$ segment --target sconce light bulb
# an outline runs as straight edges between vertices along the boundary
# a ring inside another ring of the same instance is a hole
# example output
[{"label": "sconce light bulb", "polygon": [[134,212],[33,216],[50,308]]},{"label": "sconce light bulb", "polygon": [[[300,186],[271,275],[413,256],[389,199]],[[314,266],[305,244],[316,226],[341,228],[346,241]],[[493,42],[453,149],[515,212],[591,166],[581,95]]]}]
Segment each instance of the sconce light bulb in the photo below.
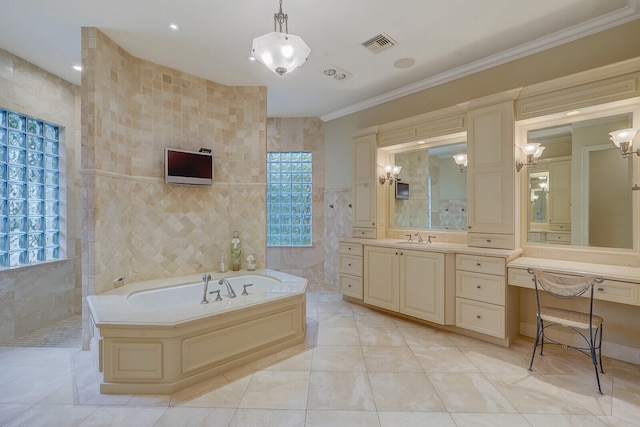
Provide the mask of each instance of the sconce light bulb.
[{"label": "sconce light bulb", "polygon": [[524,147],[523,148],[523,152],[527,155],[531,155],[536,153],[540,146],[540,143],[529,143]]},{"label": "sconce light bulb", "polygon": [[622,143],[629,142],[629,148],[631,148],[634,138],[639,129],[640,128],[626,128],[628,129],[623,129],[612,132],[609,133],[611,141],[619,148]]}]

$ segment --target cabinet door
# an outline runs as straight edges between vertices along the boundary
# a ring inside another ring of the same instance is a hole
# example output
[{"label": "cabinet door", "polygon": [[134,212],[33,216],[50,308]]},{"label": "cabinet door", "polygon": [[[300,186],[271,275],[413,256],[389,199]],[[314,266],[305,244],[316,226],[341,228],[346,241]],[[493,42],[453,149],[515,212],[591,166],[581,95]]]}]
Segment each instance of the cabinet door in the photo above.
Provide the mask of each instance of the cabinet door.
[{"label": "cabinet door", "polygon": [[549,222],[553,224],[571,224],[571,218],[571,165],[570,161],[563,161],[561,162],[552,162],[549,166]]},{"label": "cabinet door", "polygon": [[514,220],[515,175],[513,102],[501,104],[477,109],[468,112],[468,223],[469,232],[515,234]]},{"label": "cabinet door", "polygon": [[445,299],[444,290],[444,254],[407,250],[401,250],[400,259],[400,312],[409,315],[436,323],[444,324]]},{"label": "cabinet door", "polygon": [[353,139],[353,146],[354,165],[353,176],[353,210],[352,215],[354,227],[375,227],[376,187],[376,135],[369,135]]},{"label": "cabinet door", "polygon": [[365,246],[364,251],[364,302],[368,304],[395,311],[399,311],[399,256],[400,250],[396,249],[371,246]]}]

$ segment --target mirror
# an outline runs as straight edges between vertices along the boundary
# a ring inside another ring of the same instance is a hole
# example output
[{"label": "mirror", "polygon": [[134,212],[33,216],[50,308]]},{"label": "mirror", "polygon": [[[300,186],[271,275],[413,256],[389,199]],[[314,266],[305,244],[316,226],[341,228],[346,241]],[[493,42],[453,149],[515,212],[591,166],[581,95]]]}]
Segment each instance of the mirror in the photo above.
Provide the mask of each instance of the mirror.
[{"label": "mirror", "polygon": [[398,176],[400,185],[390,196],[389,208],[390,228],[397,228],[448,230],[466,230],[467,226],[466,173],[462,172],[451,156],[467,152],[465,139],[457,138],[453,143],[449,140],[445,145],[429,146],[414,144],[389,151],[389,162],[403,168]]},{"label": "mirror", "polygon": [[609,138],[609,131],[632,127],[632,113],[625,113],[612,116],[574,122],[546,128],[529,130],[527,134],[527,143],[539,142],[546,148],[537,164],[528,168],[528,191],[530,207],[528,211],[528,242],[624,249],[633,249],[633,234],[630,229],[633,223],[632,184],[632,158],[622,158],[619,149],[612,144]]}]

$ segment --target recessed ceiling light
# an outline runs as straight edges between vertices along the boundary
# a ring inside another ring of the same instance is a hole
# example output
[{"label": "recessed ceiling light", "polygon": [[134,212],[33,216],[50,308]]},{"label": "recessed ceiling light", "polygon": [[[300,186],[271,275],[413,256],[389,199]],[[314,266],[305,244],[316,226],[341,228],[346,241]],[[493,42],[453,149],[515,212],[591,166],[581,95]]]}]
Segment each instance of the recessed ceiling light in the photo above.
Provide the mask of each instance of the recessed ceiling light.
[{"label": "recessed ceiling light", "polygon": [[72,68],[76,71],[80,71],[78,72],[82,71],[82,67],[83,66],[75,64],[77,65],[72,65]]},{"label": "recessed ceiling light", "polygon": [[427,142],[424,140],[420,140],[415,143],[419,144],[424,144]]},{"label": "recessed ceiling light", "polygon": [[336,70],[332,68],[328,68],[323,71],[325,75],[330,76],[332,76],[336,74]]},{"label": "recessed ceiling light", "polygon": [[394,63],[394,67],[401,69],[409,68],[415,64],[415,60],[411,58],[403,58],[396,60]]},{"label": "recessed ceiling light", "polygon": [[575,116],[580,114],[580,111],[578,110],[572,110],[574,111],[570,111],[564,114],[566,114],[566,116]]},{"label": "recessed ceiling light", "polygon": [[342,80],[346,78],[347,77],[346,74],[342,73],[341,73],[334,75],[334,78],[338,80]]},{"label": "recessed ceiling light", "polygon": [[251,61],[256,61],[257,59],[252,55],[251,55],[247,58]]},{"label": "recessed ceiling light", "polygon": [[179,29],[179,25],[175,23],[170,23],[169,26],[170,29],[174,31],[178,31]]}]

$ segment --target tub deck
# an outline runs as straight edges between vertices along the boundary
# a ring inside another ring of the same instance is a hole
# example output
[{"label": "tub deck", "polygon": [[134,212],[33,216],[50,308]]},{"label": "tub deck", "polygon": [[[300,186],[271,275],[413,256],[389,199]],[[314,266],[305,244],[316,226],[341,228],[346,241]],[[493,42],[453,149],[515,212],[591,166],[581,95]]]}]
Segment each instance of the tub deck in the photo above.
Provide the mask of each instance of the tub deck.
[{"label": "tub deck", "polygon": [[[238,296],[229,307],[225,291],[220,291],[224,301],[200,305],[201,293],[193,304],[180,304],[169,309],[165,307],[143,309],[127,302],[132,293],[171,286],[182,283],[196,283],[201,279],[201,275],[136,283],[101,295],[87,297],[94,327],[91,349],[95,352],[98,367],[102,380],[100,388],[101,393],[115,393],[168,394],[287,348],[304,342],[306,329],[305,294],[307,283],[306,279],[270,270],[263,270],[249,273],[277,278],[279,283],[259,298],[244,297],[236,290]],[[215,279],[232,275],[214,275]]]}]

